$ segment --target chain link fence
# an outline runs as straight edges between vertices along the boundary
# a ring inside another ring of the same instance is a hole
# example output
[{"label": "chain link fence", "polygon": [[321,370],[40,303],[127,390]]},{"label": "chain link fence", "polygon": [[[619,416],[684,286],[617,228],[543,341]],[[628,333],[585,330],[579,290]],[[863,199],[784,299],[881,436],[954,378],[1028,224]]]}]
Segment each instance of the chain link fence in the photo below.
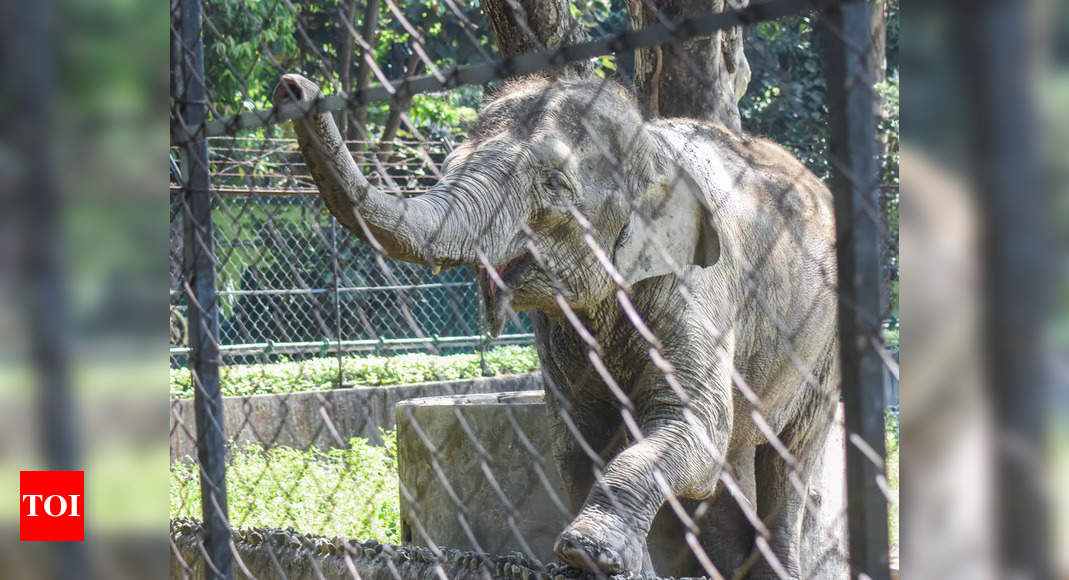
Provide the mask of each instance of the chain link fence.
[{"label": "chain link fence", "polygon": [[[368,351],[379,353],[418,350],[438,354],[499,344],[530,344],[533,339],[528,322],[516,321],[503,336],[491,341],[482,325],[473,270],[459,269],[434,274],[418,266],[396,265],[387,273],[377,265],[374,251],[339,228],[325,209],[293,139],[249,138],[209,138],[209,162],[215,198],[212,213],[220,323],[220,343],[225,365],[263,360],[262,356],[300,358]],[[440,162],[446,154],[442,145],[419,150],[425,157],[415,154],[415,142],[401,142],[382,166],[390,173],[395,191],[407,196],[419,194],[428,188],[429,163]],[[185,365],[187,305],[180,287],[182,254],[181,212],[172,211],[172,364]],[[181,191],[180,172],[170,187],[177,205]],[[348,146],[355,151],[368,143],[350,142]]]},{"label": "chain link fence", "polygon": [[[413,2],[172,0],[171,317],[172,577],[528,578],[533,577],[890,577],[889,474],[898,467],[885,459],[885,382],[898,368],[883,339],[896,327],[897,190],[880,167],[871,6],[858,2],[717,2],[714,11],[655,2]],[[820,90],[783,95],[797,84],[746,63],[781,60],[799,45],[776,43],[784,28],[804,39]],[[817,138],[786,143],[794,154],[734,130],[781,124]],[[764,83],[760,125],[735,105],[749,81]],[[757,54],[744,54],[742,27],[762,40]]]}]

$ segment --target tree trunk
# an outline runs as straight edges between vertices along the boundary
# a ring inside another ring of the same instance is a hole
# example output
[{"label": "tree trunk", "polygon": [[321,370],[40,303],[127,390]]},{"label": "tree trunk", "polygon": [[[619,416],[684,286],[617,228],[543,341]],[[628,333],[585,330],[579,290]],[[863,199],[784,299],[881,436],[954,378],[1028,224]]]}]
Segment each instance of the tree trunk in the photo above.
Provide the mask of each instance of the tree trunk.
[{"label": "tree trunk", "polygon": [[[503,57],[514,56],[543,49],[570,45],[589,40],[587,32],[572,15],[569,0],[484,0],[481,5],[488,21],[497,47]],[[593,73],[593,65],[587,61],[560,66],[552,70],[554,76],[586,77]]]},{"label": "tree trunk", "polygon": [[875,84],[886,80],[886,46],[888,5],[891,0],[879,0],[870,4],[870,20],[871,40],[870,54],[873,64],[873,80]]},{"label": "tree trunk", "polygon": [[[737,130],[742,129],[737,103],[745,91],[750,79],[750,69],[743,50],[743,32],[736,27],[704,37],[695,38],[679,43],[639,50],[635,57],[635,88],[641,105],[650,118],[690,117],[716,122]],[[728,2],[724,0],[653,0],[653,4],[671,22],[712,11],[717,12],[747,4],[748,0]],[[644,0],[628,0],[633,28],[638,29],[660,22]]]},{"label": "tree trunk", "polygon": [[[412,94],[398,99],[391,102],[389,113],[379,143],[378,151],[379,159],[386,160],[394,147],[394,139],[400,127],[402,115],[411,107],[413,99]],[[406,79],[421,74],[424,65],[418,54],[413,50],[406,67]]]},{"label": "tree trunk", "polygon": [[[352,59],[355,48],[355,42],[349,27],[355,26],[355,0],[341,0],[339,8],[339,24],[336,45],[336,51],[338,59],[338,69],[342,92],[348,96],[352,90]],[[348,114],[344,110],[335,115],[342,135],[348,135]]]},{"label": "tree trunk", "polygon": [[[898,192],[881,189],[878,195],[880,211],[880,230],[883,243],[881,248],[883,264],[881,271],[881,317],[888,318],[892,313],[892,285],[896,273],[892,267],[892,259],[897,256],[897,232],[891,230],[890,217],[892,203]],[[879,0],[870,4],[870,19],[871,41],[868,56],[872,64],[874,85],[886,81],[886,45],[888,9],[889,0]],[[890,143],[886,132],[877,130],[876,134],[878,159],[880,159],[880,175],[884,174],[889,152]],[[879,127],[888,119],[881,94],[877,92],[874,99],[875,115]]]},{"label": "tree trunk", "polygon": [[[377,46],[378,40],[378,23],[380,0],[367,0],[361,33],[361,37],[373,48]],[[350,128],[346,138],[355,139],[359,135],[366,132],[367,122],[367,105],[358,105],[355,109],[353,115],[354,126]],[[370,82],[372,68],[367,61],[367,56],[374,60],[375,54],[366,55],[362,54],[358,69],[356,85],[356,90],[366,90]],[[362,150],[365,148],[362,143],[356,150]]]}]

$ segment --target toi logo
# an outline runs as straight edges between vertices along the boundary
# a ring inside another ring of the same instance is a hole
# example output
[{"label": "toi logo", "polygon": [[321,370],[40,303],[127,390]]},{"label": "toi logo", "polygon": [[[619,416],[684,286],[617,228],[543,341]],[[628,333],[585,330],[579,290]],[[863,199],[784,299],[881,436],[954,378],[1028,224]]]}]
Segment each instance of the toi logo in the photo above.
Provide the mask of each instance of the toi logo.
[{"label": "toi logo", "polygon": [[19,536],[21,541],[84,541],[84,471],[20,471],[20,523]]}]

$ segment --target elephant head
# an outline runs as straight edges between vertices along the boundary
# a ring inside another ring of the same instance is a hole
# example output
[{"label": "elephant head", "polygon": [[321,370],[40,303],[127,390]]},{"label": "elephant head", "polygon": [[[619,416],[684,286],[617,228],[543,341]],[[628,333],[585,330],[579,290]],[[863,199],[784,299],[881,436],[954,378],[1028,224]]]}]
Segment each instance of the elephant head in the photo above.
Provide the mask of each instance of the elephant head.
[{"label": "elephant head", "polygon": [[[503,87],[484,107],[465,140],[445,160],[440,181],[423,194],[408,199],[387,194],[367,182],[348,151],[330,114],[313,114],[293,121],[301,150],[330,212],[350,231],[390,257],[440,267],[477,265],[491,334],[500,334],[510,306],[516,311],[538,308],[551,316],[561,316],[560,299],[579,314],[610,298],[618,287],[670,272],[687,263],[709,263],[712,255],[701,202],[689,176],[677,168],[668,147],[655,127],[644,122],[632,97],[618,84],[595,80],[554,82],[529,78]],[[313,83],[298,75],[285,75],[274,92],[275,103],[295,101],[311,104],[322,95]]]}]

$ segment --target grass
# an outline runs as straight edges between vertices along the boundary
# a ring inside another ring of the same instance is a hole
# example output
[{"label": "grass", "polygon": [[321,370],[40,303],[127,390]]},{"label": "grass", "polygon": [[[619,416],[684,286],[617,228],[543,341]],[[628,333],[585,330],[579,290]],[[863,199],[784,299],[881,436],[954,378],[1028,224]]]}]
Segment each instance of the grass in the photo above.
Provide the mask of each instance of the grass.
[{"label": "grass", "polygon": [[[438,356],[419,353],[391,356],[356,356],[344,358],[342,368],[342,384],[346,386],[379,386],[405,384],[441,380],[455,380],[482,377],[483,370],[478,353],[470,353]],[[338,363],[336,358],[327,357],[298,361],[287,361],[258,365],[238,365],[222,367],[220,371],[221,388],[224,396],[283,393],[338,388]],[[492,375],[525,373],[539,370],[538,356],[532,346],[502,346],[485,352],[486,372]],[[170,370],[170,394],[176,398],[189,398],[193,396],[190,371],[186,368]]]},{"label": "grass", "polygon": [[[227,488],[229,516],[234,527],[264,526],[278,528],[292,528],[302,533],[344,537],[360,540],[373,539],[383,542],[400,544],[399,492],[396,457],[396,432],[384,432],[385,447],[371,445],[366,439],[353,438],[348,449],[304,451],[281,446],[266,450],[254,444],[233,451],[227,466]],[[199,472],[196,465],[177,462],[171,468],[170,499],[170,517],[201,519]]]}]

